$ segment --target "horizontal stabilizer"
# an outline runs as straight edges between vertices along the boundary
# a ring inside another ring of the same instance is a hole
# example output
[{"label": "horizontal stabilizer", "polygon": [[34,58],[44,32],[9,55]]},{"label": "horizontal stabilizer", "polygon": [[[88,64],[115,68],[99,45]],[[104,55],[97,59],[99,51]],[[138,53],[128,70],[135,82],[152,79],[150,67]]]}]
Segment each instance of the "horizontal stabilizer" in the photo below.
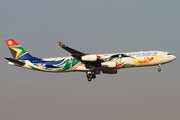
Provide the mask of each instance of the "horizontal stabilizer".
[{"label": "horizontal stabilizer", "polygon": [[15,64],[15,65],[24,66],[25,64],[25,62],[23,62],[16,60],[12,58],[4,58],[11,62]]}]

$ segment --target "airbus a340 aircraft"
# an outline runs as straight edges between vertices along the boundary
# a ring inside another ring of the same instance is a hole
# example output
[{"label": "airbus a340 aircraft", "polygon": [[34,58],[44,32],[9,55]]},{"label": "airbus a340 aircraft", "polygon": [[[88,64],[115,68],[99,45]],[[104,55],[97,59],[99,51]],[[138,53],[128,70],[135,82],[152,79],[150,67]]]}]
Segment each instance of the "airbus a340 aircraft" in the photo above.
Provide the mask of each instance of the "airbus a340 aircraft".
[{"label": "airbus a340 aircraft", "polygon": [[172,61],[176,59],[176,57],[170,53],[169,52],[159,51],[147,51],[133,52],[123,53],[101,54],[98,55],[94,54],[89,54],[78,51],[69,47],[65,45],[61,42],[59,42],[59,44],[62,48],[71,53],[71,56],[67,57],[49,58],[43,58],[43,59],[35,57],[31,55],[24,49],[18,43],[12,39],[6,39],[5,41],[11,52],[14,58],[4,58],[11,62],[8,64],[12,65],[30,69],[35,70],[49,72],[65,72],[78,71],[85,72],[89,82],[90,81],[96,78],[96,74],[100,74],[101,70],[103,74],[115,74],[117,73],[117,69],[135,67],[149,66],[153,66],[157,65],[159,67],[158,70],[160,73],[161,69],[161,64],[164,64]]}]

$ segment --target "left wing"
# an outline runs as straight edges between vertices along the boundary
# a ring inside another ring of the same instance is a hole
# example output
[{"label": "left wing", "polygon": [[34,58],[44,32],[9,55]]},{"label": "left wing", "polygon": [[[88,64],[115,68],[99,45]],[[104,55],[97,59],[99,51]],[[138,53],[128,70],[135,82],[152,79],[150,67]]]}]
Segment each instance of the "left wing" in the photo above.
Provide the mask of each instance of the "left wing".
[{"label": "left wing", "polygon": [[71,53],[72,56],[76,58],[86,55],[86,54],[71,48],[65,45],[61,42],[58,42],[61,47],[67,51]]},{"label": "left wing", "polygon": [[61,47],[67,51],[70,52],[73,57],[78,59],[84,63],[89,63],[93,64],[91,63],[95,64],[104,62],[107,61],[101,58],[96,55],[84,53],[76,50],[65,45],[61,42],[58,42]]}]

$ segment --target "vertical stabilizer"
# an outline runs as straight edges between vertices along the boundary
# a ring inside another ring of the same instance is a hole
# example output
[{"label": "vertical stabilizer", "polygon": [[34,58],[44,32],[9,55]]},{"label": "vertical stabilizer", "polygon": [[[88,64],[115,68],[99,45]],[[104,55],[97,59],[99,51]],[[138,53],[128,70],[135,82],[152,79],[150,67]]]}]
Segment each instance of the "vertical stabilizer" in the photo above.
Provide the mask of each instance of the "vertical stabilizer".
[{"label": "vertical stabilizer", "polygon": [[7,45],[11,52],[11,53],[15,60],[27,60],[32,58],[32,57],[25,49],[20,46],[22,45],[20,45],[15,41],[12,39],[6,39],[5,41]]}]

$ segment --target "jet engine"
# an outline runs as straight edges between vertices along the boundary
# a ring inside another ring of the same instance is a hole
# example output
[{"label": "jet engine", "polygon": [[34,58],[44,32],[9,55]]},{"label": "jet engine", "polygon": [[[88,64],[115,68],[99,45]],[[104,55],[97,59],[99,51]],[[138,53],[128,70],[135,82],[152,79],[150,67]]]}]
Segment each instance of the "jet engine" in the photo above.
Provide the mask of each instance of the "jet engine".
[{"label": "jet engine", "polygon": [[85,55],[81,57],[81,60],[84,61],[97,61],[97,55]]},{"label": "jet engine", "polygon": [[107,61],[109,62],[105,62],[101,63],[101,66],[104,67],[112,68],[116,67],[116,62],[114,61]]}]

